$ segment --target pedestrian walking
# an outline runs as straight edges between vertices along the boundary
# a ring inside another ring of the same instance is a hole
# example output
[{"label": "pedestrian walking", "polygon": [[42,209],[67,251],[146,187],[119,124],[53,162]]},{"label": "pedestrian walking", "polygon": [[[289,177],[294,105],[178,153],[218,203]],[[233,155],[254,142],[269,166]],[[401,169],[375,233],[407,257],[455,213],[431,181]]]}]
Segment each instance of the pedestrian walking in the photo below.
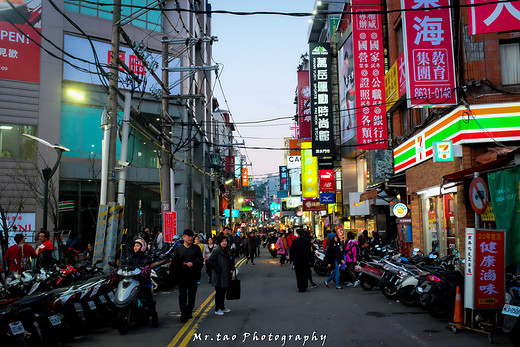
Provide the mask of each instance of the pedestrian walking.
[{"label": "pedestrian walking", "polygon": [[345,244],[344,253],[344,264],[341,265],[342,270],[344,270],[347,276],[347,280],[350,282],[345,285],[351,287],[356,287],[360,282],[355,275],[353,271],[355,266],[357,262],[357,254],[358,242],[355,238],[355,234],[352,232],[347,232],[347,238],[348,242]]},{"label": "pedestrian walking", "polygon": [[262,238],[261,237],[256,230],[254,234],[255,236],[255,240],[257,248],[257,250],[256,257],[260,257],[260,246],[262,242]]},{"label": "pedestrian walking", "polygon": [[231,311],[227,307],[226,309],[224,304],[225,300],[225,297],[228,286],[231,282],[232,271],[234,270],[234,265],[228,247],[228,239],[224,236],[217,237],[217,244],[208,259],[208,261],[213,271],[211,283],[215,288],[215,315],[222,315]]},{"label": "pedestrian walking", "polygon": [[[204,244],[200,242],[200,238],[199,234],[196,234],[194,237],[194,245],[198,246],[201,250],[201,253],[203,253],[204,249]],[[202,272],[203,271],[199,272],[199,276],[198,278],[197,285],[200,285],[201,274]]]},{"label": "pedestrian walking", "polygon": [[211,283],[212,275],[211,265],[210,265],[208,261],[207,261],[215,246],[213,241],[213,237],[209,237],[205,246],[203,252],[204,263],[206,267],[206,272],[208,277],[209,283]]},{"label": "pedestrian walking", "polygon": [[172,264],[176,272],[177,281],[179,293],[179,304],[181,312],[180,320],[184,323],[192,318],[192,313],[194,308],[197,289],[197,281],[200,277],[200,272],[202,267],[203,261],[202,253],[199,246],[193,244],[194,233],[190,228],[183,231],[183,243],[175,248],[172,259]]},{"label": "pedestrian walking", "polygon": [[256,251],[256,240],[254,234],[255,233],[251,231],[247,236],[247,244],[248,256],[248,260],[246,261],[246,265],[250,259],[251,262],[251,265],[254,266],[254,259]]},{"label": "pedestrian walking", "polygon": [[41,243],[34,252],[38,255],[37,264],[38,268],[47,268],[51,266],[54,262],[53,254],[54,250],[54,246],[50,239],[50,233],[45,230],[41,230],[38,235],[40,243]]},{"label": "pedestrian walking", "polygon": [[333,268],[333,272],[327,280],[323,283],[328,289],[328,283],[333,279],[337,290],[338,289],[342,289],[339,282],[339,265],[344,263],[344,260],[342,258],[342,253],[339,244],[339,239],[337,235],[334,235],[331,239],[330,243],[327,249],[325,256],[325,261],[328,267]]},{"label": "pedestrian walking", "polygon": [[284,233],[281,233],[279,238],[278,239],[276,244],[277,250],[277,254],[280,255],[280,266],[284,266],[285,264],[286,258],[288,254],[288,247],[286,238]]},{"label": "pedestrian walking", "polygon": [[293,240],[292,245],[290,249],[290,253],[289,260],[293,262],[296,278],[297,286],[299,292],[304,292],[307,290],[310,267],[313,257],[312,245],[310,241],[306,236],[306,232],[300,230],[298,231],[299,237]]}]

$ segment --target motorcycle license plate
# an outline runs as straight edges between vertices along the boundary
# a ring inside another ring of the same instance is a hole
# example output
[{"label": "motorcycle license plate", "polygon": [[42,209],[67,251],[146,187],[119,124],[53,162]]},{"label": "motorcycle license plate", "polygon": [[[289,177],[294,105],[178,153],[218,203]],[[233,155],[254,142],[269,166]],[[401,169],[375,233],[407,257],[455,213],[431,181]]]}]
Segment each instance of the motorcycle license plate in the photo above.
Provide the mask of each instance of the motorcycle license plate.
[{"label": "motorcycle license plate", "polygon": [[99,298],[99,299],[102,304],[106,304],[107,302],[107,301],[104,295],[100,295]]},{"label": "motorcycle license plate", "polygon": [[92,301],[88,301],[88,304],[91,310],[95,310],[96,308],[96,306],[94,302]]},{"label": "motorcycle license plate", "polygon": [[113,292],[110,292],[107,294],[111,301],[114,302],[115,298],[115,296]]},{"label": "motorcycle license plate", "polygon": [[61,321],[59,317],[57,316],[59,315],[51,315],[53,316],[49,316],[48,318],[52,325],[55,326],[61,324]]},{"label": "motorcycle license plate", "polygon": [[16,321],[9,324],[9,326],[13,334],[14,335],[24,334],[25,330],[21,322],[20,321]]},{"label": "motorcycle license plate", "polygon": [[74,308],[76,312],[83,312],[83,309],[81,304],[79,303],[74,303]]},{"label": "motorcycle license plate", "polygon": [[503,308],[502,313],[503,314],[511,316],[518,317],[520,316],[520,307],[518,306],[511,305],[507,304],[505,304]]}]

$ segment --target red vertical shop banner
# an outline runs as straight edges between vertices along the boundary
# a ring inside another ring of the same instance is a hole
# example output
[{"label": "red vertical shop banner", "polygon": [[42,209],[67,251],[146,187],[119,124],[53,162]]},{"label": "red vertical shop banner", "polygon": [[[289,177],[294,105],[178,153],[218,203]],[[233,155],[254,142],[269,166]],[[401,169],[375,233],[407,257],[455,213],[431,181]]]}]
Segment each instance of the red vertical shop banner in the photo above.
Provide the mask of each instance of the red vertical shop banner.
[{"label": "red vertical shop banner", "polygon": [[381,10],[380,6],[370,5],[377,1],[371,0],[353,0],[353,30],[355,69],[357,137],[358,148],[370,149],[387,148],[387,129],[386,104],[384,78],[384,57],[381,13],[367,13]]},{"label": "red vertical shop banner", "polygon": [[310,83],[309,70],[304,71],[298,71],[297,75],[298,81],[298,105],[299,127],[299,138],[311,138],[311,122],[310,93]]},{"label": "red vertical shop banner", "polygon": [[166,242],[171,243],[173,240],[173,236],[177,235],[177,219],[176,212],[164,212],[164,233],[163,231],[164,238],[164,242]]},{"label": "red vertical shop banner", "polygon": [[334,192],[336,188],[335,183],[334,169],[325,169],[323,170],[319,170],[319,190],[322,192]]},{"label": "red vertical shop banner", "polygon": [[485,308],[502,308],[504,304],[505,290],[505,232],[502,230],[492,230],[476,229],[474,241],[474,273],[474,309]]},{"label": "red vertical shop banner", "polygon": [[398,74],[398,93],[400,99],[406,92],[407,75],[406,74],[406,63],[405,59],[404,52],[399,55],[397,62]]},{"label": "red vertical shop banner", "polygon": [[[494,0],[468,0],[468,3],[475,6],[468,7],[469,27],[469,31],[470,35],[496,32],[520,30],[520,4],[517,2],[511,2],[503,1],[497,2]],[[489,2],[491,4],[484,5]]]},{"label": "red vertical shop banner", "polygon": [[455,69],[453,50],[453,40],[451,14],[450,0],[401,0],[401,8],[409,10],[401,12],[403,19],[403,28],[407,74],[408,107],[423,107],[457,105]]}]

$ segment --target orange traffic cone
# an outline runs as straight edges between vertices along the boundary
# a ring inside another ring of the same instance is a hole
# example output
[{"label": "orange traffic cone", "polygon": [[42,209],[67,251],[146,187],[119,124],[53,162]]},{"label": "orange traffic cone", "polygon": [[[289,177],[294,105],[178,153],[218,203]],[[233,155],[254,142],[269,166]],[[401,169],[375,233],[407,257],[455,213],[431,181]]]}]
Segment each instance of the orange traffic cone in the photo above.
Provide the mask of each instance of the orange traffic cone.
[{"label": "orange traffic cone", "polygon": [[456,292],[455,305],[453,323],[461,324],[464,322],[463,317],[463,306],[460,286],[456,286]]}]

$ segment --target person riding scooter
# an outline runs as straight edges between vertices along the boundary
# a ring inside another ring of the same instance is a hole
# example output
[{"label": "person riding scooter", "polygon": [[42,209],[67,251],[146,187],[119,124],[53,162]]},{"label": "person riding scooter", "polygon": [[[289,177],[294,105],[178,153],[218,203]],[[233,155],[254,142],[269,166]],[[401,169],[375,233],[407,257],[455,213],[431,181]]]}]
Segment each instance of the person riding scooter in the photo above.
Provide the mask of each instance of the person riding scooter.
[{"label": "person riding scooter", "polygon": [[142,268],[146,269],[142,273],[144,276],[141,281],[141,285],[147,288],[144,292],[150,302],[150,306],[152,321],[152,327],[159,327],[158,318],[155,302],[153,296],[152,284],[150,277],[150,269],[151,259],[146,253],[148,246],[146,242],[141,238],[139,238],[134,241],[134,246],[132,254],[129,255],[126,261],[126,266],[132,268]]}]

